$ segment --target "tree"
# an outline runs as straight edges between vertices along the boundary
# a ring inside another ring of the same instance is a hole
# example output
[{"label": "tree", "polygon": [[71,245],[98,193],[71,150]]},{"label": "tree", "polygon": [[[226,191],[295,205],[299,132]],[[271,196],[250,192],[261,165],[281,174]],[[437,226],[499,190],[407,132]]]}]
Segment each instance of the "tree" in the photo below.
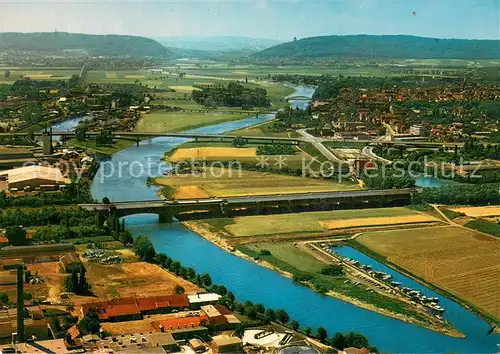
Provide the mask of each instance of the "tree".
[{"label": "tree", "polygon": [[6,228],[6,236],[9,241],[9,244],[13,246],[23,246],[27,244],[26,232],[22,227],[15,225],[17,226],[11,226]]},{"label": "tree", "polygon": [[212,280],[209,274],[207,273],[205,273],[201,275],[201,279],[203,286],[208,287],[212,284]]},{"label": "tree", "polygon": [[8,78],[10,76],[11,72],[9,70],[5,70],[3,76],[4,74],[4,78]]},{"label": "tree", "polygon": [[265,312],[265,308],[263,304],[256,304],[255,307],[259,313],[264,314]]},{"label": "tree", "polygon": [[327,330],[323,327],[319,327],[317,330],[316,336],[319,341],[324,342],[328,336]]},{"label": "tree", "polygon": [[283,323],[287,323],[289,321],[289,317],[288,313],[284,310],[283,309],[279,309],[277,310],[276,311],[276,318],[279,322]]},{"label": "tree", "polygon": [[79,141],[85,141],[86,137],[87,127],[83,125],[78,125],[75,130],[75,138]]},{"label": "tree", "polygon": [[347,344],[345,336],[341,333],[337,332],[333,338],[330,341],[333,346],[334,347],[341,350],[347,347],[348,347]]},{"label": "tree", "polygon": [[176,261],[172,262],[169,268],[169,270],[173,273],[178,274],[181,267],[181,266],[180,262]]},{"label": "tree", "polygon": [[192,267],[188,267],[186,270],[186,276],[188,279],[192,279],[196,277],[196,272]]},{"label": "tree", "polygon": [[174,290],[175,294],[184,294],[185,290],[182,286],[178,285],[177,284]]},{"label": "tree", "polygon": [[310,336],[310,335],[312,331],[311,327],[305,327],[303,331],[306,336]]},{"label": "tree", "polygon": [[290,327],[294,330],[296,331],[298,330],[300,326],[298,322],[296,320],[292,320],[290,323]]},{"label": "tree", "polygon": [[330,265],[323,267],[320,271],[321,274],[332,276],[340,276],[344,274],[344,271],[342,266],[338,265]]},{"label": "tree", "polygon": [[276,321],[277,317],[276,313],[273,309],[268,308],[265,312],[266,317],[270,320],[268,321]]},{"label": "tree", "polygon": [[134,240],[129,230],[124,230],[120,235],[120,240],[124,245],[131,244],[135,241]]},{"label": "tree", "polygon": [[240,136],[237,137],[232,140],[232,145],[238,148],[240,148],[246,145],[246,140]]},{"label": "tree", "polygon": [[156,254],[154,247],[150,241],[146,236],[140,236],[137,237],[134,241],[134,249],[136,254],[141,260],[142,261],[148,262],[152,262]]},{"label": "tree", "polygon": [[0,303],[4,304],[2,305],[7,305],[9,302],[9,298],[7,294],[8,293],[2,292],[0,292]]},{"label": "tree", "polygon": [[91,334],[96,333],[98,333],[100,329],[100,325],[98,317],[98,314],[94,308],[91,308],[78,324],[78,328],[85,333]]},{"label": "tree", "polygon": [[104,197],[102,200],[102,203],[105,204],[110,204],[110,199],[108,197]]},{"label": "tree", "polygon": [[370,344],[369,343],[368,339],[363,335],[359,333],[355,332],[350,332],[345,335],[346,342],[346,346],[349,347],[354,347],[359,348],[366,347]]}]

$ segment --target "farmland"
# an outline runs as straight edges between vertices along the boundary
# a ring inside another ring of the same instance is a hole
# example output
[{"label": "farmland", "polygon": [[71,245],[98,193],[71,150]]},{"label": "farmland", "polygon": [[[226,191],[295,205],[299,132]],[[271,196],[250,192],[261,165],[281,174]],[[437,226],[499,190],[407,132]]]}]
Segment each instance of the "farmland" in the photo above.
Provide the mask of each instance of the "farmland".
[{"label": "farmland", "polygon": [[225,158],[256,157],[256,148],[242,148],[220,147],[202,147],[198,148],[184,148],[178,149],[169,157],[169,161],[176,162],[188,159],[205,159],[218,158],[216,159]]},{"label": "farmland", "polygon": [[358,184],[342,183],[334,183],[330,181],[322,179],[301,178],[301,177],[253,171],[241,170],[236,166],[232,168],[208,167],[209,171],[205,173],[185,175],[178,175],[166,178],[160,177],[155,179],[155,183],[161,186],[166,185],[170,186],[176,189],[181,187],[190,186],[196,186],[208,195],[220,197],[275,194],[319,192],[359,189]]},{"label": "farmland", "polygon": [[[338,227],[344,227],[343,223],[350,219],[355,219],[359,226],[363,226],[363,222],[368,226],[373,226],[372,219],[383,218],[392,224],[398,223],[397,219],[406,220],[415,220],[416,217],[430,221],[431,217],[403,207],[397,207],[393,208],[385,208],[353,210],[324,211],[316,212],[283,214],[277,215],[250,216],[238,217],[231,219],[225,219],[226,223],[221,223],[220,219],[206,220],[206,222],[216,228],[218,227],[230,237],[277,236],[286,234],[297,235],[311,233],[320,233],[327,232],[330,228],[328,223],[332,223],[332,227],[335,221],[339,222]],[[432,221],[437,220],[432,217]]]},{"label": "farmland", "polygon": [[500,208],[499,206],[495,206],[491,205],[493,206],[470,207],[464,207],[448,208],[451,210],[460,213],[462,213],[468,216],[473,217],[481,217],[496,216],[500,216]]},{"label": "farmland", "polygon": [[500,305],[497,296],[500,291],[500,266],[498,259],[500,252],[500,240],[492,236],[481,235],[463,228],[448,226],[443,227],[373,232],[364,233],[356,240],[362,245],[385,257],[391,262],[468,302],[495,318],[500,318]]}]

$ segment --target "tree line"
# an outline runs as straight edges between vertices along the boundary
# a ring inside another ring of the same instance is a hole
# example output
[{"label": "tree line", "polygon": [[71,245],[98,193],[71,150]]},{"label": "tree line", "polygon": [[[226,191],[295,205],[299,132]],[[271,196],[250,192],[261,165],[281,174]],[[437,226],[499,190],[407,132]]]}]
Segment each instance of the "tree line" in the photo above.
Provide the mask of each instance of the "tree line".
[{"label": "tree line", "polygon": [[[320,341],[325,344],[331,345],[338,349],[342,349],[353,346],[358,348],[365,347],[372,352],[377,352],[376,348],[370,345],[368,339],[360,333],[353,332],[345,333],[336,333],[333,337],[329,338],[327,330],[323,327],[318,327],[314,334],[310,327],[302,328],[296,320],[291,319],[288,313],[283,309],[276,309],[267,308],[262,304],[255,304],[250,301],[242,303],[236,300],[234,294],[222,285],[217,285],[212,283],[212,279],[208,273],[201,274],[197,274],[194,268],[182,266],[180,262],[174,260],[167,255],[162,253],[156,253],[153,245],[147,237],[140,235],[134,241],[133,246],[137,256],[143,261],[157,264],[173,273],[210,291],[221,295],[219,303],[231,310],[246,316],[252,321],[256,321],[261,324],[266,324],[272,322],[277,322],[294,330],[299,331],[307,336],[314,336]],[[335,267],[325,267],[321,272],[325,274],[337,274],[340,270]],[[244,328],[240,328],[235,331],[241,335]]]}]

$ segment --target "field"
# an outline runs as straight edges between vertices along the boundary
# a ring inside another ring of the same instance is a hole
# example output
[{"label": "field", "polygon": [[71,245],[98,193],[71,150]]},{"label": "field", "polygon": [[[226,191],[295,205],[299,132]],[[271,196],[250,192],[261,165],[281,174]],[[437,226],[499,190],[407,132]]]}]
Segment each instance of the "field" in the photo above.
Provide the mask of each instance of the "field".
[{"label": "field", "polygon": [[139,121],[136,128],[137,132],[179,132],[198,127],[246,118],[248,115],[241,115],[225,114],[218,112],[211,112],[207,113],[199,112],[154,112],[144,115]]},{"label": "field", "polygon": [[[113,265],[103,265],[93,262],[84,262],[87,269],[87,277],[93,291],[97,297],[105,299],[106,298],[140,296],[153,296],[173,294],[176,285],[180,285],[185,288],[186,293],[195,293],[198,289],[194,284],[173,275],[155,265],[143,262],[125,263]],[[154,278],[154,282],[150,281]]]},{"label": "field", "polygon": [[278,194],[297,193],[320,192],[359,189],[359,186],[348,183],[335,183],[321,179],[304,178],[285,175],[243,170],[239,170],[236,166],[231,169],[216,167],[208,167],[204,176],[203,173],[195,175],[178,175],[171,177],[160,177],[155,180],[156,184],[161,185],[167,185],[177,189],[177,188],[189,186],[196,186],[207,195],[221,197]]},{"label": "field", "polygon": [[202,159],[223,158],[256,157],[256,148],[248,148],[214,147],[201,147],[199,148],[184,148],[178,149],[169,157],[169,161],[173,162],[182,161],[188,159]]},{"label": "field", "polygon": [[356,241],[412,273],[452,293],[458,297],[476,306],[485,312],[496,318],[500,318],[500,303],[497,298],[500,291],[500,263],[498,262],[500,253],[500,240],[492,236],[484,236],[460,227],[447,226],[443,227],[373,232],[363,233]]},{"label": "field", "polygon": [[[330,229],[325,226],[324,222],[333,222],[335,219],[342,223],[349,219],[355,219],[359,222],[364,222],[360,219],[366,219],[365,223],[370,223],[372,218],[392,218],[395,224],[398,218],[404,219],[413,216],[424,217],[426,216],[413,210],[402,207],[397,207],[393,208],[384,208],[353,210],[323,211],[317,212],[297,213],[273,215],[237,217],[229,220],[222,228],[231,235],[228,236],[243,237],[308,233],[319,233],[328,231]],[[210,224],[212,220],[205,220]]]},{"label": "field", "polygon": [[450,210],[461,213],[471,217],[481,217],[496,216],[500,216],[500,206],[495,206],[491,205],[493,206],[470,207],[465,207],[449,208]]},{"label": "field", "polygon": [[0,69],[2,72],[9,69],[10,73],[9,78],[6,78],[2,75],[0,78],[0,84],[10,84],[18,80],[29,77],[34,80],[68,80],[73,75],[78,75],[80,71],[80,68],[74,68],[42,67],[44,68],[36,67],[27,67],[23,68],[15,67],[4,67]]},{"label": "field", "polygon": [[319,222],[326,228],[329,229],[348,228],[362,226],[372,226],[391,225],[404,224],[419,223],[434,222],[438,220],[430,215],[424,214],[417,214],[415,215],[401,216],[396,219],[393,217],[381,217],[363,218],[359,218],[336,220],[327,220]]},{"label": "field", "polygon": [[291,137],[295,137],[298,135],[295,131],[285,132],[275,132],[270,129],[274,121],[269,121],[264,123],[249,127],[244,128],[234,131],[228,133],[226,134],[241,136],[276,136]]}]

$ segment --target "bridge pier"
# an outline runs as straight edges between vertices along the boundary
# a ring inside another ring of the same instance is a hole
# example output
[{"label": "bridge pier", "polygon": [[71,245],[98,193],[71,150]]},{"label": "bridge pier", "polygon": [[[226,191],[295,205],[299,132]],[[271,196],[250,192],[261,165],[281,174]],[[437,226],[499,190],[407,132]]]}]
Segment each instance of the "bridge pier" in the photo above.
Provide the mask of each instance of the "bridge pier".
[{"label": "bridge pier", "polygon": [[169,207],[167,207],[158,214],[159,216],[159,223],[172,223],[173,221],[173,213],[171,208]]}]

